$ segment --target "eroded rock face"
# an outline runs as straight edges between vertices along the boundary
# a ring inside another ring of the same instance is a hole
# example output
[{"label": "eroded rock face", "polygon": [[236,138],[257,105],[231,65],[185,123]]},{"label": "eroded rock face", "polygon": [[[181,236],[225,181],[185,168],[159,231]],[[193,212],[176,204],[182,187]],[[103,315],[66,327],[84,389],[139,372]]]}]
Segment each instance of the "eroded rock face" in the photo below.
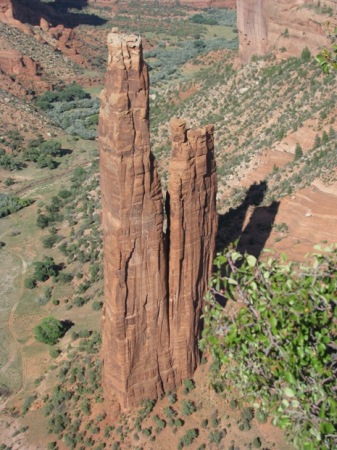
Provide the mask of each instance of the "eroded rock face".
[{"label": "eroded rock face", "polygon": [[173,140],[169,194],[170,200],[167,211],[169,240],[163,232],[164,216],[162,191],[154,159],[150,150],[148,111],[148,72],[142,57],[141,41],[138,36],[119,35],[116,29],[108,35],[109,56],[105,90],[101,93],[101,108],[99,129],[104,253],[105,303],[102,322],[103,386],[107,407],[111,412],[116,401],[125,409],[138,405],[143,398],[155,398],[176,388],[184,378],[191,377],[199,360],[197,344],[200,332],[199,320],[202,302],[206,289],[214,251],[217,217],[215,206],[216,180],[213,146],[213,126],[186,132],[185,123],[175,119],[172,124]]},{"label": "eroded rock face", "polygon": [[169,182],[167,198],[168,208],[167,207],[169,243],[169,300],[170,342],[173,358],[173,364],[176,382],[180,384],[183,379],[191,378],[199,362],[200,354],[197,343],[200,338],[200,317],[203,300],[207,288],[213,260],[217,227],[216,197],[217,183],[215,167],[213,125],[197,130],[186,130],[186,123],[179,119],[173,119],[171,123],[172,149],[169,171]]},{"label": "eroded rock face", "polygon": [[169,348],[169,331],[167,301],[167,264],[164,246],[163,221],[163,201],[161,187],[154,161],[150,151],[148,112],[148,73],[142,57],[140,37],[121,35],[113,31],[108,38],[109,55],[106,87],[101,96],[101,107],[99,132],[104,243],[105,295],[105,304],[103,316],[103,385],[106,397],[110,397],[113,392],[123,409],[135,406],[141,398],[156,398],[166,390],[172,389],[175,385]]},{"label": "eroded rock face", "polygon": [[312,52],[317,52],[323,47],[329,45],[327,34],[328,21],[332,29],[337,16],[337,6],[335,1],[328,0],[324,2],[324,7],[330,7],[334,13],[332,18],[326,15],[320,14],[319,9],[315,9],[317,2],[313,0],[237,0],[237,16],[239,36],[239,47],[242,62],[248,62],[253,55],[263,55],[269,52],[281,52],[281,57],[294,56],[298,57],[304,48],[308,47]]},{"label": "eroded rock face", "polygon": [[[26,89],[32,89],[39,93],[49,89],[50,85],[41,78],[42,70],[38,64],[28,56],[24,56],[19,52],[15,50],[0,50],[0,74],[5,75],[10,79],[15,81],[16,89],[20,86]],[[9,89],[14,92],[15,92],[15,89]]]}]

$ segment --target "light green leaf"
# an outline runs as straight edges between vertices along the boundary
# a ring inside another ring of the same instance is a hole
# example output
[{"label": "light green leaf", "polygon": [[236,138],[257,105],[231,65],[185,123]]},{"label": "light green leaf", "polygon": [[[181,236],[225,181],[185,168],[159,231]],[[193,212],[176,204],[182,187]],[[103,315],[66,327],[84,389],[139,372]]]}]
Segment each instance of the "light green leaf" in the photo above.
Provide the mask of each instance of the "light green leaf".
[{"label": "light green leaf", "polygon": [[292,389],[291,389],[287,387],[284,390],[285,395],[287,395],[289,397],[294,397],[295,395]]},{"label": "light green leaf", "polygon": [[258,260],[254,257],[256,256],[250,255],[248,255],[247,258],[248,265],[251,267],[254,267],[256,265],[257,261]]}]

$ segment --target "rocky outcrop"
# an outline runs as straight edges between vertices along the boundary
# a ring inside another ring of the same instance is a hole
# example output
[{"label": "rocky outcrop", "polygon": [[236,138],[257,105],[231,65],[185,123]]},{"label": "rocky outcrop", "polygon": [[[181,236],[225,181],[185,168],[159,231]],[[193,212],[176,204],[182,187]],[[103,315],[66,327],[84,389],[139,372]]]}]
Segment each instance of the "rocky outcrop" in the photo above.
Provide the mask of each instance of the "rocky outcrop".
[{"label": "rocky outcrop", "polygon": [[[67,13],[67,6],[64,10],[59,12],[50,5],[36,0],[25,1],[23,0],[0,0],[0,22],[23,31],[24,33],[33,35],[39,41],[50,45],[66,55],[79,65],[84,62],[83,57],[80,57],[78,49],[82,45],[77,41],[73,27],[76,22],[70,13]],[[45,62],[41,60],[41,65]]]},{"label": "rocky outcrop", "polygon": [[253,55],[261,55],[271,52],[281,52],[282,57],[289,56],[299,56],[304,47],[308,47],[312,52],[316,52],[330,43],[327,37],[326,23],[337,17],[337,5],[335,1],[324,1],[324,7],[330,7],[335,14],[331,17],[322,13],[321,9],[317,7],[317,1],[311,0],[237,0],[237,16],[239,36],[239,47],[242,62],[248,62]]},{"label": "rocky outcrop", "polygon": [[173,358],[175,379],[178,384],[184,379],[192,377],[199,362],[198,338],[200,337],[200,320],[203,298],[208,286],[209,275],[211,272],[214,253],[217,222],[216,201],[216,192],[217,184],[215,166],[213,129],[211,125],[199,130],[186,130],[185,121],[174,118],[171,122],[171,131],[173,144],[169,169],[169,182],[167,198],[168,233],[169,237],[169,300],[170,342]]},{"label": "rocky outcrop", "polygon": [[164,233],[163,197],[154,159],[150,149],[148,110],[148,72],[142,57],[141,39],[136,36],[121,35],[115,30],[108,35],[108,67],[105,89],[102,94],[99,130],[104,254],[105,302],[102,321],[103,385],[105,397],[110,410],[115,399],[123,409],[138,405],[143,398],[156,398],[178,386],[183,378],[192,376],[199,359],[197,345],[200,330],[199,323],[200,312],[213,256],[217,217],[215,208],[216,180],[213,150],[213,128],[209,126],[202,130],[186,132],[184,123],[173,121],[173,138],[168,215],[168,241]]},{"label": "rocky outcrop", "polygon": [[[24,56],[19,52],[15,50],[0,50],[0,74],[7,76],[9,79],[17,85],[11,89],[10,87],[11,83],[8,84],[10,91],[16,92],[18,88],[22,88],[40,93],[48,90],[51,86],[41,78],[42,70],[40,66],[28,56]],[[4,86],[2,87],[6,88],[6,84],[4,80]]]}]

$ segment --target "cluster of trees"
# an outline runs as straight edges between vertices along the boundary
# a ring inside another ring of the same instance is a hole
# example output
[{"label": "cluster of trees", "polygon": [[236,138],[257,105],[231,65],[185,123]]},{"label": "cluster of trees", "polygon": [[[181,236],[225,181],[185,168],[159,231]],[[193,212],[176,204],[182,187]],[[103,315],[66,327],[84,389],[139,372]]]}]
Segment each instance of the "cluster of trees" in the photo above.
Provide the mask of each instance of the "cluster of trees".
[{"label": "cluster of trees", "polygon": [[64,87],[59,87],[52,91],[48,91],[43,94],[36,99],[36,103],[38,107],[44,110],[48,110],[52,108],[52,104],[56,102],[67,102],[89,98],[89,96],[83,89],[80,85],[74,83]]},{"label": "cluster of trees", "polygon": [[1,194],[0,192],[0,218],[11,214],[18,211],[23,208],[30,205],[33,201],[32,199],[22,198],[16,196]]},{"label": "cluster of trees", "polygon": [[51,277],[56,277],[60,271],[60,267],[57,265],[52,257],[43,257],[45,258],[41,261],[34,262],[34,272],[32,277],[26,278],[25,283],[25,287],[31,289],[36,286],[37,281],[43,282],[47,280]]},{"label": "cluster of trees", "polygon": [[77,135],[85,139],[95,139],[97,135],[98,114],[99,110],[99,103],[97,99],[92,99],[89,94],[84,91],[82,87],[76,84],[72,84],[62,88],[58,88],[52,91],[46,93],[37,98],[36,102],[37,106],[46,111],[51,120],[58,126],[65,130],[68,134]]},{"label": "cluster of trees", "polygon": [[30,141],[29,142],[28,146],[23,155],[23,158],[28,161],[36,162],[37,166],[41,168],[47,167],[51,169],[57,168],[57,162],[53,159],[56,157],[62,156],[62,146],[60,142],[56,140],[51,140],[45,141],[41,134],[37,138]]},{"label": "cluster of trees", "polygon": [[209,25],[218,25],[218,21],[215,19],[211,17],[206,16],[201,14],[194,14],[190,19],[193,23]]}]

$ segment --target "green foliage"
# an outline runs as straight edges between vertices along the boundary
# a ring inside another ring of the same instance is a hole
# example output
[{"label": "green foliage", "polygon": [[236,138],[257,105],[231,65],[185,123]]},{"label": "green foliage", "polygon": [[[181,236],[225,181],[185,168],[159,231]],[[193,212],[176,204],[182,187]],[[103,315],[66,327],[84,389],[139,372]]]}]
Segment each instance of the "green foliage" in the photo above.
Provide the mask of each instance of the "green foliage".
[{"label": "green foliage", "polygon": [[166,417],[166,418],[171,419],[177,416],[177,411],[175,411],[170,405],[169,407],[165,407],[164,409],[164,413]]},{"label": "green foliage", "polygon": [[258,437],[257,437],[253,439],[252,443],[253,447],[257,448],[261,448],[262,444],[261,439]]},{"label": "green foliage", "polygon": [[316,133],[314,144],[313,149],[316,149],[320,147],[321,145],[321,139],[319,135],[317,134]]},{"label": "green foliage", "polygon": [[303,156],[303,151],[301,145],[298,143],[297,143],[295,148],[295,152],[294,159],[295,161],[299,159]]},{"label": "green foliage", "polygon": [[177,402],[177,395],[175,393],[170,392],[167,394],[168,400],[168,402],[171,404],[173,404]]},{"label": "green foliage", "polygon": [[43,261],[38,261],[33,263],[35,268],[33,278],[38,281],[45,281],[49,278],[57,275],[59,270],[53,258],[51,257],[44,257]]},{"label": "green foliage", "polygon": [[181,410],[183,415],[188,416],[194,413],[196,410],[197,409],[195,403],[191,401],[187,400],[183,400],[181,403]]},{"label": "green foliage", "polygon": [[186,447],[192,444],[194,440],[198,437],[198,431],[195,429],[190,429],[186,431],[186,432],[182,437],[179,442],[180,449],[181,448]]},{"label": "green foliage", "polygon": [[184,394],[187,394],[194,389],[195,389],[195,384],[194,380],[190,379],[183,380],[184,391],[183,389]]},{"label": "green foliage", "polygon": [[13,178],[9,177],[4,181],[4,184],[8,187],[13,185],[14,183],[15,185],[15,180]]},{"label": "green foliage", "polygon": [[9,171],[18,170],[22,169],[23,165],[21,161],[18,160],[16,155],[10,154],[5,152],[4,150],[0,149],[0,166],[4,169]]},{"label": "green foliage", "polygon": [[29,199],[20,198],[15,196],[2,194],[0,192],[0,218],[14,213],[27,206],[28,206],[33,203],[33,200]]},{"label": "green foliage", "polygon": [[41,143],[40,147],[40,151],[45,154],[53,156],[61,156],[62,152],[61,147],[61,143],[58,141],[54,140],[51,140]]},{"label": "green foliage", "polygon": [[26,397],[22,407],[22,413],[25,414],[26,414],[32,405],[36,398],[36,395],[34,394]]},{"label": "green foliage", "polygon": [[194,14],[190,19],[193,23],[209,25],[218,25],[218,23],[216,19],[202,15],[203,14]]},{"label": "green foliage", "polygon": [[36,282],[34,278],[26,278],[24,284],[27,289],[31,289],[35,288],[36,284]]},{"label": "green foliage", "polygon": [[92,305],[92,309],[96,311],[102,309],[103,306],[103,302],[99,301],[94,301]]},{"label": "green foliage", "polygon": [[[325,48],[321,51],[321,53],[317,55],[315,59],[321,67],[324,73],[328,73],[332,70],[337,71],[337,44],[334,44],[331,49],[332,50],[329,50]],[[335,35],[337,32],[337,27],[335,30]]]},{"label": "green foliage", "polygon": [[64,101],[68,102],[71,101],[84,99],[88,97],[88,95],[81,86],[74,83],[67,86],[63,88],[58,88],[52,91],[48,91],[43,94],[37,98],[36,102],[37,106],[44,110],[48,110],[48,109],[52,108],[52,103]]},{"label": "green foliage", "polygon": [[219,444],[223,438],[224,436],[224,432],[222,431],[211,431],[209,434],[209,441],[210,443],[214,443]]},{"label": "green foliage", "polygon": [[35,338],[40,342],[52,345],[55,345],[58,341],[64,334],[65,330],[64,326],[61,321],[51,316],[49,316],[42,319],[41,321],[34,329]]},{"label": "green foliage", "polygon": [[49,352],[50,356],[53,358],[57,358],[60,354],[61,353],[60,349],[56,348],[51,348]]},{"label": "green foliage", "polygon": [[38,227],[43,229],[44,228],[48,227],[50,222],[50,218],[47,216],[43,214],[39,214],[37,218],[37,223],[36,223]]},{"label": "green foliage", "polygon": [[302,52],[301,55],[301,59],[305,62],[309,62],[311,58],[311,54],[310,50],[306,47],[305,47]]},{"label": "green foliage", "polygon": [[[269,258],[267,262],[258,262],[252,254],[243,256],[233,249],[217,256],[215,263],[218,270],[213,277],[204,316],[205,326],[200,345],[201,349],[209,348],[214,358],[223,368],[218,377],[227,387],[241,393],[245,401],[251,401],[255,407],[273,415],[273,423],[285,430],[296,446],[308,449],[333,448],[336,444],[337,416],[337,403],[335,395],[335,382],[337,374],[336,360],[337,306],[336,298],[337,280],[337,247],[316,255],[312,265],[283,262]],[[237,300],[241,306],[231,319],[213,297],[216,293],[225,297],[226,301]]]}]

